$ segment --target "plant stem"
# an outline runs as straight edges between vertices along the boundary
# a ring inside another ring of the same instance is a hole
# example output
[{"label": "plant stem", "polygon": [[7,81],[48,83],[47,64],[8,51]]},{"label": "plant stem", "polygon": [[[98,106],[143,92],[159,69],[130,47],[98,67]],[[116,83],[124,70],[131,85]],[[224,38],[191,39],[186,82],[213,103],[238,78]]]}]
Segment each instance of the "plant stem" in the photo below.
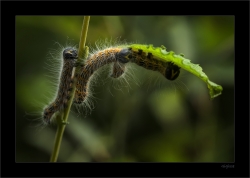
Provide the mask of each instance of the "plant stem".
[{"label": "plant stem", "polygon": [[90,20],[90,16],[85,16],[83,21],[82,30],[81,36],[80,39],[78,54],[78,56],[82,56],[82,53],[85,47],[86,40],[88,28],[89,20]]},{"label": "plant stem", "polygon": [[[56,117],[57,123],[57,129],[53,151],[50,160],[50,162],[56,162],[58,157],[62,139],[63,135],[67,122],[69,114],[73,100],[75,94],[76,86],[75,88],[76,83],[75,79],[72,86],[73,88],[71,95],[71,96],[67,104],[67,107]],[[80,40],[78,52],[78,62],[83,59],[82,58],[83,54],[86,54],[83,56],[87,56],[87,54],[88,48],[85,48],[85,44],[86,40],[90,16],[84,16]],[[72,79],[74,79],[75,71],[75,69],[76,71],[75,66],[72,71]]]},{"label": "plant stem", "polygon": [[[51,156],[50,161],[51,162],[56,162],[57,160],[57,159],[59,152],[60,147],[62,138],[64,132],[65,126],[65,124],[61,124],[58,122],[57,131],[56,133],[55,140],[54,149]],[[58,120],[56,121],[59,121],[63,116],[64,115],[58,115],[56,119]]]}]

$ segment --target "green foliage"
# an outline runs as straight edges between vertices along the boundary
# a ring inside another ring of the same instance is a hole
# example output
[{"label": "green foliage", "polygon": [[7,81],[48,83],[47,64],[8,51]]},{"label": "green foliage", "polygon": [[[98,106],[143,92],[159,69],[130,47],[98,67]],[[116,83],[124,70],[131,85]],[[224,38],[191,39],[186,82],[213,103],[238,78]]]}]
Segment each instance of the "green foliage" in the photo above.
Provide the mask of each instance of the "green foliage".
[{"label": "green foliage", "polygon": [[[234,162],[234,16],[228,16],[97,16],[93,16],[89,25],[89,30],[86,45],[92,47],[98,39],[116,39],[117,37],[136,44],[153,44],[157,46],[164,45],[178,54],[182,52],[196,64],[200,64],[210,80],[215,81],[223,86],[223,94],[211,102],[207,93],[207,88],[198,78],[183,69],[177,80],[173,82],[168,81],[159,74],[134,67],[133,76],[130,81],[130,87],[125,87],[123,83],[119,83],[122,87],[117,87],[115,81],[107,79],[108,72],[100,74],[93,86],[95,97],[95,107],[92,113],[87,113],[82,109],[72,108],[70,115],[70,124],[65,131],[65,136],[62,142],[62,148],[57,161],[77,162],[84,161],[129,161],[200,162]],[[56,130],[54,125],[43,129],[36,127],[36,121],[39,117],[45,103],[41,102],[41,98],[52,99],[53,92],[49,92],[53,86],[50,79],[43,77],[49,73],[43,68],[51,57],[49,52],[59,48],[55,41],[64,46],[78,44],[83,16],[16,16],[16,162],[47,162],[50,156]],[[43,105],[37,111],[32,108],[37,104]],[[37,112],[36,116],[33,112]]]},{"label": "green foliage", "polygon": [[163,45],[160,47],[153,47],[153,45],[147,45],[133,44],[129,46],[133,50],[139,51],[137,50],[142,50],[147,53],[151,53],[155,58],[164,62],[172,62],[183,69],[195,75],[205,82],[206,83],[209,90],[210,98],[212,99],[217,96],[221,94],[222,90],[223,90],[221,86],[214,83],[215,82],[210,81],[207,75],[203,72],[201,67],[197,64],[195,64],[191,63],[189,59],[184,58],[184,56],[183,54],[177,55],[172,51],[166,51],[166,49]]}]

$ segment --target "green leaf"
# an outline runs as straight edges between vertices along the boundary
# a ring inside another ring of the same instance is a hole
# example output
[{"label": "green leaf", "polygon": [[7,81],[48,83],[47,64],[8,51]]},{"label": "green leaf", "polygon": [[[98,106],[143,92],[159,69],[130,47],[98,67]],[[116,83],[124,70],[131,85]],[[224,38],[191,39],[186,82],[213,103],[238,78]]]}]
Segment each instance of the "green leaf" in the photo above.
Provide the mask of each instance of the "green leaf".
[{"label": "green leaf", "polygon": [[209,80],[208,76],[203,72],[201,67],[197,64],[193,64],[189,59],[184,58],[183,54],[178,55],[176,54],[172,51],[166,51],[166,47],[163,46],[159,47],[153,47],[153,45],[152,45],[133,44],[128,46],[130,48],[134,51],[142,50],[147,53],[152,53],[155,59],[166,63],[167,62],[171,62],[185,70],[193,74],[198,77],[206,83],[209,90],[210,98],[212,99],[218,96],[222,93],[223,87]]}]

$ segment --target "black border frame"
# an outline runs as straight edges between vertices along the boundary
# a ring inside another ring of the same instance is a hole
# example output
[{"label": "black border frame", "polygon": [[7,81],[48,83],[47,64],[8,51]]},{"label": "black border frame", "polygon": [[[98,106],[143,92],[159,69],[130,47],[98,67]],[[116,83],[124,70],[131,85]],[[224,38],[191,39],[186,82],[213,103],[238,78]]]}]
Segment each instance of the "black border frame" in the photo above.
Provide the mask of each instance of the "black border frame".
[{"label": "black border frame", "polygon": [[[249,66],[249,1],[232,1],[224,2],[213,1],[207,2],[195,1],[191,2],[155,1],[134,2],[128,1],[111,1],[107,2],[101,1],[84,1],[56,1],[52,2],[46,1],[42,2],[28,1],[1,1],[1,8],[1,84],[8,87],[1,87],[1,104],[3,99],[6,103],[1,110],[1,176],[29,177],[52,176],[69,177],[84,176],[142,176],[146,177],[151,176],[155,177],[160,176],[164,177],[171,176],[214,177],[249,177],[249,105],[244,103],[247,94],[249,94],[249,83],[247,86],[245,81],[249,81]],[[235,112],[235,163],[61,163],[57,164],[49,163],[15,163],[15,113],[12,109],[10,99],[13,95],[10,85],[14,82],[14,72],[10,72],[9,66],[15,66],[15,54],[12,49],[15,49],[15,15],[22,15],[85,15],[102,14],[109,15],[113,14],[120,15],[129,15],[149,14],[154,13],[158,15],[235,15],[235,69],[237,90],[235,86],[235,95],[238,90],[237,97],[235,97],[235,103],[241,101],[241,105],[236,107],[238,112]],[[235,168],[223,168],[223,165],[229,165]],[[240,60],[244,61],[244,65],[238,64]],[[237,77],[238,76],[244,76],[244,81]],[[248,117],[244,114],[247,110]],[[83,8],[88,5],[91,8]],[[101,11],[100,12],[100,7],[104,7]]]}]

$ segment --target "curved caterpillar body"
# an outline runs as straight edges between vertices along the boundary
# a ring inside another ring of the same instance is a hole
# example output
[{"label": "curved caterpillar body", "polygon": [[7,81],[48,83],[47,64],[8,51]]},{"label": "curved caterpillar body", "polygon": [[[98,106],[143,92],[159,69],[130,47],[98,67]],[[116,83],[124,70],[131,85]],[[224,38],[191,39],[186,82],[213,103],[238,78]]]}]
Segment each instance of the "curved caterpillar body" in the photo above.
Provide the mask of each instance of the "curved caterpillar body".
[{"label": "curved caterpillar body", "polygon": [[72,85],[73,81],[71,78],[72,72],[72,70],[75,65],[75,64],[77,57],[77,51],[73,48],[68,48],[63,51],[63,66],[60,79],[59,88],[57,92],[57,95],[54,101],[44,109],[43,114],[43,119],[46,124],[49,124],[54,113],[65,108],[68,101],[70,97],[70,93],[72,89]]},{"label": "curved caterpillar body", "polygon": [[77,104],[81,104],[85,100],[88,95],[88,91],[89,79],[93,73],[101,67],[105,65],[113,62],[113,68],[112,72],[111,77],[116,78],[120,77],[124,73],[125,69],[125,64],[128,62],[132,62],[149,70],[157,71],[161,73],[165,77],[169,80],[175,80],[179,76],[180,72],[180,67],[171,62],[165,62],[157,60],[151,53],[147,53],[142,50],[135,51],[131,48],[123,47],[116,47],[114,48],[108,48],[97,52],[92,55],[87,59],[85,64],[82,66],[80,74],[76,74],[77,81],[76,86],[76,91],[74,101]]},{"label": "curved caterpillar body", "polygon": [[76,86],[76,90],[75,94],[74,103],[79,104],[81,104],[86,98],[88,96],[89,80],[93,73],[103,66],[114,62],[112,77],[117,78],[123,74],[125,68],[123,68],[121,64],[120,66],[118,59],[120,58],[120,51],[123,49],[118,47],[116,48],[111,48],[105,49],[94,54],[88,57],[88,58],[85,63],[82,67],[81,72],[80,74],[76,74],[77,81]]}]

